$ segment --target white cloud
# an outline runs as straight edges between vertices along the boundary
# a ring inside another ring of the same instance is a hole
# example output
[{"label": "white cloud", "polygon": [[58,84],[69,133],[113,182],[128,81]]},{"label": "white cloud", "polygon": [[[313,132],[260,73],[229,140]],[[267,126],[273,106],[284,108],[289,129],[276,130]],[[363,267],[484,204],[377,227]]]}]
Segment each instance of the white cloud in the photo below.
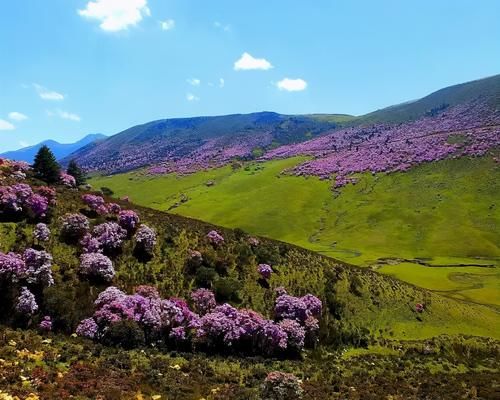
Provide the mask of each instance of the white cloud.
[{"label": "white cloud", "polygon": [[78,10],[78,14],[83,17],[100,21],[100,28],[106,31],[114,32],[127,29],[130,26],[135,26],[142,20],[144,16],[150,16],[151,12],[147,5],[147,0],[97,0],[88,2],[85,9]]},{"label": "white cloud", "polygon": [[201,82],[201,80],[196,78],[191,78],[186,80],[188,84],[190,84],[192,86],[199,86]]},{"label": "white cloud", "polygon": [[20,143],[19,144],[22,148],[30,146],[31,145],[27,142],[22,140],[18,142]]},{"label": "white cloud", "polygon": [[33,84],[34,87],[41,99],[45,100],[54,101],[60,101],[64,100],[64,95],[55,91],[52,91],[38,84]]},{"label": "white cloud", "polygon": [[302,91],[306,89],[307,87],[307,83],[305,80],[301,79],[295,79],[285,78],[276,83],[276,87],[277,86],[279,90],[283,90],[292,92],[293,91]]},{"label": "white cloud", "polygon": [[238,71],[239,70],[268,70],[273,68],[272,64],[264,58],[255,58],[248,53],[246,51],[234,64],[234,70]]},{"label": "white cloud", "polygon": [[214,23],[214,27],[221,30],[225,32],[229,32],[231,30],[231,26],[228,24],[225,25],[219,22],[220,21],[215,21]]},{"label": "white cloud", "polygon": [[15,128],[15,126],[11,123],[5,120],[1,119],[0,120],[0,131],[5,130],[14,130]]},{"label": "white cloud", "polygon": [[15,121],[22,121],[27,119],[29,118],[25,115],[19,112],[11,112],[8,114],[8,118]]},{"label": "white cloud", "polygon": [[81,117],[77,114],[68,112],[63,110],[58,109],[54,111],[47,110],[47,115],[50,117],[56,116],[62,119],[70,120],[72,121],[79,122],[81,121]]},{"label": "white cloud", "polygon": [[200,98],[191,93],[187,93],[186,96],[187,101],[193,102],[201,100],[200,99]]},{"label": "white cloud", "polygon": [[219,81],[219,87],[222,88],[225,86],[225,80],[222,78],[220,78]]},{"label": "white cloud", "polygon": [[164,21],[160,21],[160,25],[162,30],[166,31],[171,30],[175,27],[175,21],[172,19],[168,19]]}]

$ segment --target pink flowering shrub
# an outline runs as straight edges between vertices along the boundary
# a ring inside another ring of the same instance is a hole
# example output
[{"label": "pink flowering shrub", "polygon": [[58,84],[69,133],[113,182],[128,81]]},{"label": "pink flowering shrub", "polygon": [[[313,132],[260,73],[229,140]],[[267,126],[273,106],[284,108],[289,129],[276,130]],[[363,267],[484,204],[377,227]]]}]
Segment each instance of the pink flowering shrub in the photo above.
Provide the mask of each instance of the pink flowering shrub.
[{"label": "pink flowering shrub", "polygon": [[64,172],[61,172],[60,175],[60,181],[62,185],[72,188],[72,187],[76,187],[76,182],[75,178],[71,175]]},{"label": "pink flowering shrub", "polygon": [[125,229],[129,232],[134,230],[138,226],[140,221],[139,217],[135,211],[131,210],[121,210],[118,215],[118,219],[120,226]]},{"label": "pink flowering shrub", "polygon": [[36,313],[38,309],[38,305],[36,301],[35,297],[31,291],[26,287],[21,287],[21,293],[17,300],[16,307],[16,311],[20,313],[25,315],[30,316]]},{"label": "pink flowering shrub", "polygon": [[65,237],[71,239],[79,239],[85,235],[89,231],[90,227],[90,223],[88,218],[83,215],[78,213],[72,214],[67,214],[62,217],[61,222],[61,234]]},{"label": "pink flowering shrub", "polygon": [[302,398],[303,392],[301,381],[293,374],[276,371],[269,373],[265,379],[263,386],[262,395],[262,400],[298,400]]},{"label": "pink flowering shrub", "polygon": [[130,321],[143,331],[145,340],[164,341],[172,346],[179,346],[220,351],[225,352],[230,351],[265,355],[292,354],[299,353],[305,346],[307,329],[301,321],[290,319],[284,319],[279,322],[266,319],[260,314],[252,310],[238,309],[228,304],[216,305],[214,293],[205,289],[199,289],[192,293],[193,312],[184,300],[176,298],[162,299],[154,288],[139,286],[133,295],[128,295],[115,287],[109,287],[99,295],[95,303],[96,309],[92,318],[82,321],[77,331],[82,336],[93,338],[105,338],[110,328],[121,322]]},{"label": "pink flowering shrub", "polygon": [[26,278],[28,283],[33,284],[37,284],[45,286],[50,286],[54,284],[54,280],[52,274],[52,257],[47,251],[40,251],[30,248],[24,251],[23,257],[26,268]]},{"label": "pink flowering shrub", "polygon": [[112,252],[116,250],[120,249],[128,233],[115,222],[105,222],[107,223],[100,224],[94,227],[92,231],[92,238],[96,239],[99,244],[99,248],[105,252]]},{"label": "pink flowering shrub", "polygon": [[321,313],[322,305],[320,300],[316,297],[310,294],[303,297],[295,297],[287,294],[283,294],[278,296],[275,303],[275,316],[279,319],[289,319],[298,321],[304,323],[309,316],[318,317]]},{"label": "pink flowering shrub", "polygon": [[148,226],[143,224],[137,231],[135,235],[135,239],[138,249],[143,252],[147,254],[152,254],[157,241],[156,231]]},{"label": "pink flowering shrub", "polygon": [[82,275],[87,277],[104,281],[109,282],[114,278],[115,272],[112,262],[108,257],[102,254],[98,253],[87,253],[81,255],[80,262],[80,267],[79,271]]},{"label": "pink flowering shrub", "polygon": [[42,223],[38,223],[35,227],[33,231],[33,238],[39,242],[47,242],[50,238],[50,234],[51,234],[50,230],[46,224]]},{"label": "pink flowering shrub", "polygon": [[45,316],[41,322],[40,321],[39,327],[41,331],[50,332],[52,329],[52,321],[50,316]]},{"label": "pink flowering shrub", "polygon": [[26,264],[22,256],[12,252],[5,254],[0,251],[0,280],[16,282],[26,277]]},{"label": "pink flowering shrub", "polygon": [[45,217],[49,208],[49,204],[54,202],[53,200],[47,196],[41,194],[35,193],[30,185],[23,183],[18,183],[11,186],[0,186],[0,214],[12,214],[21,213],[27,216],[30,215],[36,218]]},{"label": "pink flowering shrub", "polygon": [[83,202],[94,212],[99,215],[104,215],[108,214],[108,207],[103,197],[101,196],[94,195],[90,194],[83,194],[82,197]]},{"label": "pink flowering shrub", "polygon": [[217,231],[213,230],[207,234],[207,237],[210,242],[211,243],[216,246],[223,244],[224,240],[223,236],[218,233]]},{"label": "pink flowering shrub", "polygon": [[270,278],[273,271],[270,265],[266,264],[259,264],[257,269],[259,274],[265,279],[269,279]]}]

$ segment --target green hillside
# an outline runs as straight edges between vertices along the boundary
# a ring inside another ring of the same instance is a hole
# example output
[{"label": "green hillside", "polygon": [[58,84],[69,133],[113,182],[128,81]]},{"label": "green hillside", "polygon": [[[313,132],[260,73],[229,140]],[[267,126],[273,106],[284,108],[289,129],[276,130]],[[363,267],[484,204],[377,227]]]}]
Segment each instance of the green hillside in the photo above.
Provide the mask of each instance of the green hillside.
[{"label": "green hillside", "polygon": [[500,191],[500,170],[490,156],[476,159],[451,159],[420,166],[404,173],[363,175],[357,185],[345,187],[333,196],[329,181],[284,175],[280,172],[300,162],[300,158],[249,164],[242,168],[234,170],[229,166],[182,177],[168,176],[150,177],[138,172],[91,179],[95,188],[110,187],[117,196],[129,195],[133,201],[139,204],[196,218],[229,227],[239,227],[249,232],[282,240],[358,265],[369,266],[414,284],[438,291],[446,295],[484,304],[499,305],[500,209],[498,202]]}]

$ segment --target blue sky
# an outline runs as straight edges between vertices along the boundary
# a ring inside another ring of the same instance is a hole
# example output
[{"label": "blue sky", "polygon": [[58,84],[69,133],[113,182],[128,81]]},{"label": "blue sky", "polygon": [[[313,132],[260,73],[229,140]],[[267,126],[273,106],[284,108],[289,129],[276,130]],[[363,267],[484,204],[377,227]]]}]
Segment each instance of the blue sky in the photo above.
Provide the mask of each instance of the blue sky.
[{"label": "blue sky", "polygon": [[391,0],[301,0],[236,1],[232,0],[2,0],[0,8],[0,151],[13,149],[49,138],[69,143],[89,133],[113,134],[134,125],[161,118],[250,112],[266,110],[288,113],[339,113],[362,114],[385,106],[420,97],[445,86],[500,73],[500,0],[423,0],[413,1]]}]

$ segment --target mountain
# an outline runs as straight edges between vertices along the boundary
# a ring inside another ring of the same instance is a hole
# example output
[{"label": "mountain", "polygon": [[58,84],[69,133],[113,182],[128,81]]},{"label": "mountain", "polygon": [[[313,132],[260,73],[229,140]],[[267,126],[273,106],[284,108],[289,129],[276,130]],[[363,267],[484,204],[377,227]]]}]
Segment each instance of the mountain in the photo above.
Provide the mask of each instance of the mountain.
[{"label": "mountain", "polygon": [[403,103],[378,110],[357,118],[355,123],[399,123],[411,120],[415,120],[426,115],[431,115],[449,107],[466,103],[481,97],[487,98],[491,105],[496,108],[500,108],[500,74],[493,76],[447,87],[432,93],[420,99]]},{"label": "mountain", "polygon": [[0,154],[0,156],[5,158],[32,163],[37,152],[38,152],[39,148],[45,145],[49,147],[55,155],[57,159],[61,159],[76,151],[82,147],[105,138],[105,135],[97,133],[98,134],[90,134],[86,136],[78,141],[73,143],[63,144],[53,140],[47,140],[32,146],[27,147],[14,151],[10,151]]},{"label": "mountain", "polygon": [[[444,114],[451,122],[454,115],[467,113],[469,105],[474,105],[474,112],[486,120],[485,113],[498,112],[500,108],[500,75],[444,88],[421,99],[400,104],[357,117],[341,114],[284,115],[271,112],[205,117],[166,119],[135,126],[97,143],[93,143],[83,147],[71,155],[89,170],[111,173],[121,172],[154,165],[153,172],[169,172],[188,173],[203,169],[225,165],[237,159],[246,160],[260,157],[263,153],[292,144],[315,141],[328,134],[336,135],[340,128],[359,128],[354,133],[350,131],[343,141],[359,142],[368,136],[373,137],[381,129],[386,130],[388,126],[365,129],[366,126],[377,124],[393,125],[397,129],[397,124],[414,122],[424,118],[434,118],[435,127]],[[415,132],[419,128],[417,124],[411,127]]]},{"label": "mountain", "polygon": [[71,157],[78,158],[80,164],[90,170],[118,172],[166,162],[173,162],[181,158],[201,159],[198,164],[207,162],[214,166],[224,164],[236,157],[250,158],[261,153],[263,148],[274,147],[284,144],[299,142],[315,137],[323,132],[338,127],[336,121],[322,120],[309,116],[296,116],[284,115],[271,112],[259,112],[250,114],[238,114],[222,116],[168,119],[155,121],[133,127],[97,143],[90,144],[73,153]]}]

